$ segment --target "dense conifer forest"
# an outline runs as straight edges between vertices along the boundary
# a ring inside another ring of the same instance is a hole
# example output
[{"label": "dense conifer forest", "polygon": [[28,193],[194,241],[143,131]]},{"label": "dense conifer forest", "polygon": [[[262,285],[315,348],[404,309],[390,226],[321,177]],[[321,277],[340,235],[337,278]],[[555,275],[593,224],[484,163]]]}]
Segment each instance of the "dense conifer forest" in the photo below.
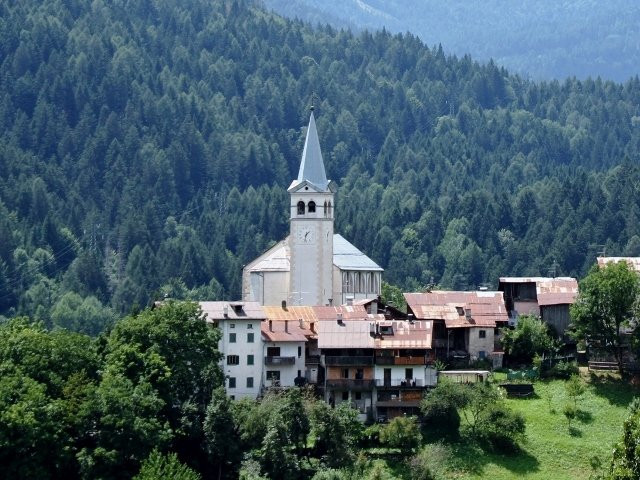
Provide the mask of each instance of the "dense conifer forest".
[{"label": "dense conifer forest", "polygon": [[640,8],[635,0],[611,0],[607,2],[596,0],[522,0],[515,2],[500,0],[328,0],[321,2],[310,0],[263,0],[266,6],[284,16],[302,19],[315,25],[327,23],[339,28],[358,30],[380,30],[384,28],[394,33],[413,32],[429,45],[441,45],[448,53],[462,55],[469,54],[476,60],[487,61],[491,59],[510,70],[535,79],[553,79],[598,77],[621,82],[637,74],[640,60],[640,46],[637,36]]},{"label": "dense conifer forest", "polygon": [[172,0],[25,0],[0,3],[0,316],[27,315],[48,327],[59,326],[95,335],[120,314],[146,306],[155,298],[228,299],[239,298],[241,267],[288,232],[286,188],[297,172],[310,105],[313,101],[328,176],[338,182],[336,229],[385,268],[385,280],[411,291],[432,282],[451,288],[472,288],[484,283],[495,286],[499,275],[555,274],[583,276],[602,247],[611,255],[640,255],[640,81],[637,76],[622,84],[598,80],[534,82],[515,76],[491,63],[483,64],[427,46],[411,34],[352,33],[285,20],[248,1]]}]

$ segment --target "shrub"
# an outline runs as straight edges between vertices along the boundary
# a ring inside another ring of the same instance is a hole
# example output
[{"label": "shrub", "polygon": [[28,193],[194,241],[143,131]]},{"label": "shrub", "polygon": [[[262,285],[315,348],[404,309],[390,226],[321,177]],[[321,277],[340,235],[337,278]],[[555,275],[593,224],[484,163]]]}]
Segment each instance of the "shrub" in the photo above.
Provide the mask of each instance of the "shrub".
[{"label": "shrub", "polygon": [[438,443],[428,445],[419,452],[408,461],[410,480],[435,480],[442,477],[447,465],[450,460],[451,454],[450,450],[442,444]]},{"label": "shrub", "polygon": [[458,409],[464,407],[468,402],[468,390],[466,386],[454,383],[448,380],[440,379],[438,385],[427,394],[421,405],[421,411],[426,425],[431,429],[449,434],[457,434],[460,426],[460,417]]},{"label": "shrub", "polygon": [[545,377],[549,378],[568,379],[573,375],[577,375],[579,372],[579,368],[575,362],[569,362],[561,361],[555,365],[545,372]]},{"label": "shrub", "polygon": [[610,478],[613,480],[628,480],[640,478],[640,451],[637,446],[640,441],[640,399],[635,399],[631,404],[629,408],[629,414],[623,425],[623,430],[622,439],[614,447],[612,460],[610,470]]},{"label": "shrub", "polygon": [[376,447],[380,447],[380,434],[383,428],[383,425],[377,424],[372,424],[364,430],[361,439],[361,446],[367,448]]},{"label": "shrub", "polygon": [[491,449],[502,452],[514,452],[518,450],[518,442],[522,440],[525,434],[526,424],[524,417],[519,413],[514,412],[501,403],[497,403],[490,406],[480,414],[476,422],[475,429],[475,433],[478,439],[486,442]]},{"label": "shrub", "polygon": [[404,417],[396,417],[388,424],[383,428],[380,434],[380,442],[387,447],[400,449],[402,454],[407,454],[413,451],[419,447],[422,440],[422,436],[420,430],[416,417]]},{"label": "shrub", "polygon": [[575,406],[570,404],[566,404],[563,409],[563,413],[567,419],[569,428],[571,428],[571,423],[575,418],[577,415],[577,410]]},{"label": "shrub", "polygon": [[581,378],[577,375],[573,375],[565,382],[565,389],[569,397],[573,400],[575,409],[577,409],[577,401],[578,397],[582,395],[585,391],[585,386]]},{"label": "shrub", "polygon": [[160,454],[158,450],[154,450],[147,459],[143,462],[139,473],[134,478],[134,480],[198,480],[202,477],[196,472],[179,461],[176,454],[172,453],[165,455]]}]

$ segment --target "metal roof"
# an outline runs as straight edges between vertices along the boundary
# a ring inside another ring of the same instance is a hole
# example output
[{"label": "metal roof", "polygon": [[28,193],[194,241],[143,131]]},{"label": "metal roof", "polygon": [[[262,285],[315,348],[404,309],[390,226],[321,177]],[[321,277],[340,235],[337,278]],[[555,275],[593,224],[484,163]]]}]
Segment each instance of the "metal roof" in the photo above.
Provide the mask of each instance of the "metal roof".
[{"label": "metal roof", "polygon": [[382,268],[339,234],[334,234],[333,239],[333,264],[342,270],[384,271]]},{"label": "metal roof", "polygon": [[[495,327],[497,322],[508,322],[508,317],[502,292],[476,291],[434,291],[422,293],[405,293],[404,296],[411,310],[417,318],[428,320],[443,320],[447,328]],[[466,314],[466,309],[470,310],[470,319]]]},{"label": "metal roof", "polygon": [[433,321],[417,320],[412,322],[406,321],[399,321],[386,321],[376,322],[381,326],[390,326],[393,330],[393,335],[385,335],[375,338],[375,349],[409,349],[413,348],[418,349],[430,349],[432,346],[432,329]]},{"label": "metal roof", "polygon": [[288,306],[284,308],[280,306],[266,306],[262,307],[268,320],[280,321],[285,320],[297,321],[302,320],[308,328],[311,322],[328,321],[336,321],[340,312],[344,320],[364,320],[368,319],[368,315],[364,306]]},{"label": "metal roof", "polygon": [[552,278],[536,283],[536,293],[539,306],[573,304],[578,294],[578,283],[576,279],[572,278]]},{"label": "metal roof", "polygon": [[597,257],[597,262],[600,267],[610,263],[617,263],[623,261],[627,263],[631,269],[635,271],[640,273],[640,257]]},{"label": "metal roof", "polygon": [[[262,320],[266,318],[265,313],[258,302],[238,302],[216,301],[205,301],[203,302],[198,302],[201,309],[206,316],[207,322],[213,322],[221,320]],[[237,312],[234,305],[242,307]],[[226,316],[225,313],[225,306],[226,308]]]},{"label": "metal roof", "polygon": [[307,334],[311,334],[311,332],[300,327],[298,321],[276,321],[268,322],[261,322],[261,332],[265,341],[274,342],[307,342]]},{"label": "metal roof", "polygon": [[298,182],[307,181],[318,187],[322,191],[327,191],[329,183],[326,176],[318,135],[314,117],[312,110],[310,117],[305,143],[297,179]]},{"label": "metal roof", "polygon": [[576,279],[571,277],[499,277],[499,283],[533,283],[546,282],[550,280],[568,281]]},{"label": "metal roof", "polygon": [[249,272],[278,271],[288,272],[290,269],[290,255],[288,241],[288,236],[286,238],[264,253],[254,265],[250,268]]},{"label": "metal roof", "polygon": [[371,349],[375,348],[375,343],[374,339],[370,334],[370,326],[369,322],[353,321],[343,321],[339,325],[337,321],[317,322],[315,327],[318,337],[318,348],[364,348]]}]

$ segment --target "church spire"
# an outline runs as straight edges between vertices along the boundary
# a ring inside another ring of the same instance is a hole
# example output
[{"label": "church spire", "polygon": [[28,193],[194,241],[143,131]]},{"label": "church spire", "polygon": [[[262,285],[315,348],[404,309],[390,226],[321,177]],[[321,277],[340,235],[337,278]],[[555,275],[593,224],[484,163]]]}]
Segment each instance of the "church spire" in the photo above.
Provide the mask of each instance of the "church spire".
[{"label": "church spire", "polygon": [[297,180],[299,182],[306,180],[314,185],[323,191],[327,191],[329,183],[327,179],[322,156],[312,106],[310,117],[304,148]]}]

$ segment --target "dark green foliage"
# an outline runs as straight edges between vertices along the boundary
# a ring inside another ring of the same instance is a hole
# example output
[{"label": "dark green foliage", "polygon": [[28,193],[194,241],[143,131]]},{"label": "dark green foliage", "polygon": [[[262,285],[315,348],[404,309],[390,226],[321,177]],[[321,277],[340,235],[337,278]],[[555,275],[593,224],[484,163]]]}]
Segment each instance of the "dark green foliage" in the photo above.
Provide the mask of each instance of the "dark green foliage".
[{"label": "dark green foliage", "polygon": [[629,408],[629,414],[623,425],[623,434],[620,442],[615,445],[609,474],[608,478],[612,480],[630,480],[640,478],[640,452],[638,449],[638,445],[640,437],[640,401],[636,398],[631,404]]},{"label": "dark green foliage", "polygon": [[518,317],[518,323],[515,329],[506,328],[502,329],[501,341],[505,352],[514,360],[527,363],[532,363],[534,356],[549,352],[554,348],[554,343],[549,331],[547,324],[542,321],[539,317],[525,315]]},{"label": "dark green foliage", "polygon": [[626,262],[611,263],[603,267],[594,266],[586,277],[580,283],[580,290],[577,300],[571,307],[572,328],[577,339],[589,341],[591,346],[603,349],[613,355],[618,363],[620,371],[622,371],[622,344],[621,329],[629,325],[637,318],[640,311],[640,276],[630,268]]},{"label": "dark green foliage", "polygon": [[496,403],[483,410],[477,420],[475,427],[476,435],[480,441],[486,444],[491,449],[501,453],[513,453],[519,449],[518,444],[524,437],[526,425],[524,417],[520,413],[512,411],[501,403]]},{"label": "dark green foliage", "polygon": [[639,157],[640,131],[636,108],[640,82],[634,78],[623,85],[594,80],[535,83],[512,75],[492,63],[482,66],[468,58],[447,57],[441,48],[429,48],[412,35],[354,34],[283,20],[243,0],[93,4],[29,0],[2,5],[0,53],[0,315],[27,314],[52,326],[52,310],[68,292],[100,301],[86,315],[80,307],[60,321],[63,326],[92,334],[103,325],[106,307],[119,314],[140,311],[177,284],[176,298],[239,298],[241,266],[287,234],[287,186],[298,170],[311,94],[316,93],[317,120],[327,171],[339,184],[335,229],[385,267],[385,280],[407,291],[437,283],[446,288],[464,288],[495,282],[500,275],[545,274],[555,259],[562,275],[582,276],[593,262],[594,244],[605,244],[609,253],[636,252],[640,233]]},{"label": "dark green foliage", "polygon": [[543,376],[547,378],[568,379],[572,376],[579,374],[579,368],[576,362],[572,362],[560,361],[553,366],[549,369],[543,372]]},{"label": "dark green foliage", "polygon": [[408,455],[414,452],[420,446],[422,439],[419,425],[416,417],[399,416],[392,419],[382,430],[380,434],[380,443],[388,447],[399,449],[404,456]]},{"label": "dark green foliage", "polygon": [[421,411],[425,425],[427,430],[441,435],[457,435],[460,425],[460,418],[459,409],[464,407],[468,402],[468,390],[466,386],[446,380],[441,377],[436,387],[431,390],[425,397],[421,404]]},{"label": "dark green foliage", "polygon": [[196,472],[181,463],[175,454],[161,455],[158,450],[154,450],[147,459],[143,462],[139,473],[132,479],[137,480],[200,480],[201,476]]},{"label": "dark green foliage", "polygon": [[355,458],[356,446],[364,435],[362,423],[357,419],[357,411],[342,402],[336,409],[329,406],[324,402],[315,402],[309,413],[312,437],[314,441],[312,449],[313,455],[318,458],[326,465],[330,467],[339,467],[351,464]]}]

